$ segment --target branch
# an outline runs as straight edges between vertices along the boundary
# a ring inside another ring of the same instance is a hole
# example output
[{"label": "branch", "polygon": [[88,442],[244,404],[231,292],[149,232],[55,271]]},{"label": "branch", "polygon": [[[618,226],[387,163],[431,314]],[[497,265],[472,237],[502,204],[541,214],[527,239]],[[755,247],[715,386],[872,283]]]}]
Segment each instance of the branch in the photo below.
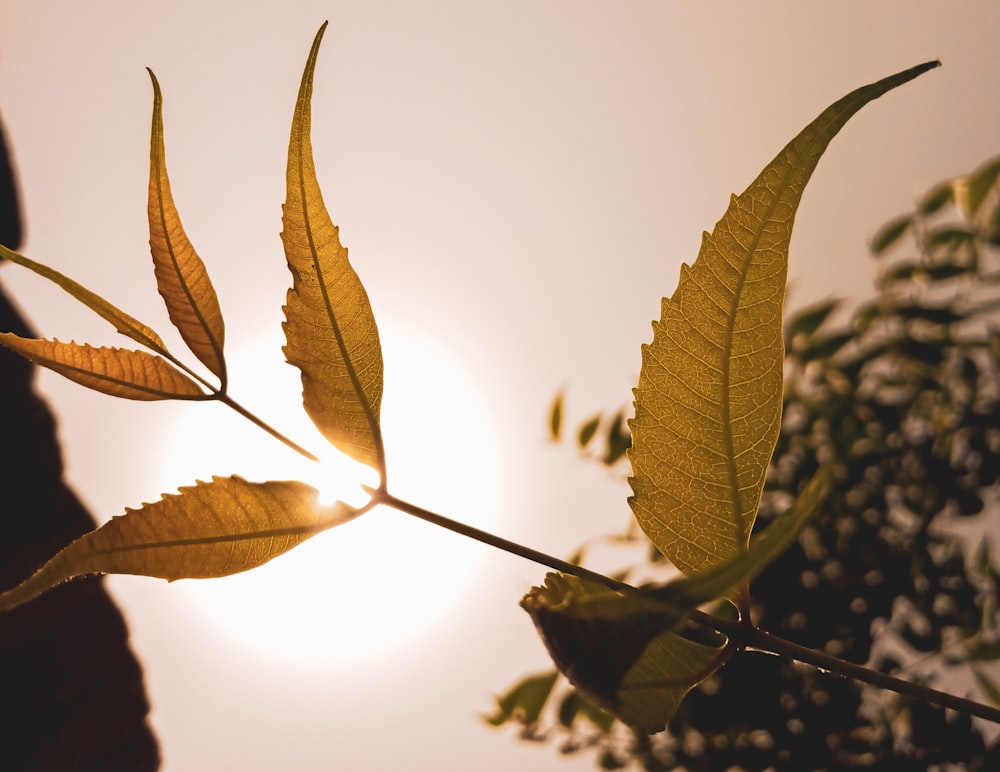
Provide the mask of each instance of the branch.
[{"label": "branch", "polygon": [[[781,656],[816,667],[822,671],[853,679],[912,698],[1000,724],[1000,709],[888,675],[792,642],[759,629],[749,622],[723,619],[695,609],[688,618],[694,623],[727,635],[738,648]],[[590,570],[435,513],[395,497],[383,489],[366,488],[374,503],[381,503],[443,528],[558,571],[601,584],[620,592],[637,591],[635,587]]]}]

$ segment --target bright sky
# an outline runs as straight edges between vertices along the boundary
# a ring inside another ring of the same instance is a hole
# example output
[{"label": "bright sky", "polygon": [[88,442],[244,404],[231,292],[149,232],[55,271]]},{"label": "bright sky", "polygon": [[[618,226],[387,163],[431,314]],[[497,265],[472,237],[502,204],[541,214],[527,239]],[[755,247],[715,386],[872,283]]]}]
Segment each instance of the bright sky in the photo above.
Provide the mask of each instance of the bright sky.
[{"label": "bright sky", "polygon": [[[1000,5],[994,2],[838,2],[821,13],[806,3],[400,2],[7,2],[0,2],[0,107],[19,168],[29,231],[25,252],[72,275],[162,331],[168,329],[149,271],[145,206],[151,88],[144,67],[153,67],[163,88],[168,168],[187,230],[213,275],[227,319],[228,350],[250,349],[276,332],[288,279],[278,237],[290,112],[309,45],[322,20],[330,20],[316,75],[313,124],[316,161],[328,206],[372,299],[376,317],[402,332],[403,353],[387,355],[386,408],[419,413],[436,445],[400,439],[388,455],[416,499],[557,555],[626,523],[625,485],[544,440],[544,413],[557,387],[567,388],[570,423],[627,401],[661,296],[673,291],[681,261],[693,261],[702,234],[778,149],[824,107],[855,87],[932,58],[945,65],[866,108],[833,144],[805,194],[791,247],[792,304],[866,294],[872,269],[864,244],[880,223],[909,207],[915,193],[944,177],[965,172],[999,151]],[[546,656],[517,600],[545,571],[442,532],[389,523],[376,539],[348,528],[332,533],[328,563],[348,553],[365,555],[351,582],[326,588],[367,602],[315,601],[338,625],[319,634],[358,640],[362,630],[394,620],[405,642],[323,664],[281,661],[235,643],[210,622],[185,586],[127,577],[112,580],[143,662],[168,772],[211,770],[592,769],[590,757],[568,762],[480,725],[495,693],[521,674],[547,666]],[[205,460],[191,476],[228,473],[224,444],[236,423],[210,424],[201,405],[194,419],[169,405],[124,403],[45,377],[40,380],[60,415],[71,481],[101,520],[191,480],[165,454]],[[113,344],[114,332],[11,266],[2,277],[44,335]],[[433,374],[470,395],[468,413],[452,414],[431,400]],[[414,589],[444,599],[424,620],[399,616]]]}]

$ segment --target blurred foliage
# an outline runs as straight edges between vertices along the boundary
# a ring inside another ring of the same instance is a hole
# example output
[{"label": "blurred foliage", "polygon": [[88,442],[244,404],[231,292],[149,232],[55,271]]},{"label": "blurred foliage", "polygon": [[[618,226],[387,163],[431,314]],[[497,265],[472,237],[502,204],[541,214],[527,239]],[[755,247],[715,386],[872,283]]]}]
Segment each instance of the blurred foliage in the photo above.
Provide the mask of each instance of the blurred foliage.
[{"label": "blurred foliage", "polygon": [[[833,464],[839,483],[823,511],[803,529],[797,542],[752,583],[753,616],[763,629],[853,662],[996,704],[1000,701],[1000,618],[997,589],[1000,576],[988,526],[996,507],[1000,457],[1000,336],[996,330],[1000,268],[1000,156],[970,174],[935,185],[906,216],[894,218],[875,235],[871,245],[878,269],[875,298],[856,309],[846,324],[835,322],[840,303],[828,300],[795,313],[787,322],[783,426],[769,471],[757,527],[763,527],[786,508],[821,464]],[[500,698],[493,724],[515,723],[526,740],[555,740],[562,754],[591,750],[600,769],[855,769],[923,770],[944,764],[973,769],[1000,769],[1000,746],[994,726],[774,657],[749,653],[733,660],[688,695],[663,734],[642,735],[615,721],[551,673],[527,679]],[[611,467],[622,462],[629,444],[628,426],[621,411],[610,418],[600,414],[583,423],[574,438],[579,447]],[[642,577],[664,561],[651,546],[647,562],[633,567],[625,577]],[[561,393],[553,406],[552,436],[558,440],[565,412]],[[629,539],[644,539],[635,527],[628,529]],[[524,687],[529,683],[545,683],[545,691]]]}]

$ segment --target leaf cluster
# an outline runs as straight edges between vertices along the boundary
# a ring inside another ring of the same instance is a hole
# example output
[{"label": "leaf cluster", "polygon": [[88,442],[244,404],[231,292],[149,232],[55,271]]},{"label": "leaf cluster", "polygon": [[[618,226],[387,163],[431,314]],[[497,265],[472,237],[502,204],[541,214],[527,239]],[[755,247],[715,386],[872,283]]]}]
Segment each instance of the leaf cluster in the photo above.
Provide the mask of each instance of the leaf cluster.
[{"label": "leaf cluster", "polygon": [[[968,175],[936,185],[909,214],[890,221],[871,242],[879,271],[875,296],[854,311],[846,323],[836,323],[837,301],[825,301],[793,314],[785,326],[783,421],[763,490],[758,528],[776,517],[818,468],[833,468],[839,484],[793,544],[751,584],[752,614],[762,626],[803,644],[876,669],[934,683],[958,679],[996,705],[1000,626],[997,610],[998,568],[986,532],[1000,474],[1000,372],[995,300],[1000,239],[1000,159],[993,159]],[[602,768],[619,768],[633,761],[648,769],[881,768],[920,770],[941,762],[988,770],[998,763],[1000,752],[977,723],[930,705],[913,703],[770,656],[737,657],[691,692],[675,713],[667,734],[649,738],[611,719],[596,722],[586,697],[553,681],[543,698],[535,691],[532,712],[519,711],[516,686],[493,719],[519,722],[525,737],[540,739],[558,735],[563,753],[593,747]],[[663,563],[663,555],[650,543],[649,563]],[[746,693],[755,694],[753,711],[744,709]]]},{"label": "leaf cluster", "polygon": [[[325,23],[312,42],[295,104],[288,147],[282,241],[292,280],[284,308],[285,356],[301,375],[303,409],[332,446],[378,471],[379,483],[362,508],[319,506],[315,489],[298,482],[213,478],[126,513],[73,542],[15,588],[0,593],[0,610],[12,608],[66,580],[91,573],[138,573],[165,578],[216,577],[254,568],[318,533],[384,504],[556,569],[521,600],[558,668],[577,689],[560,708],[561,725],[573,727],[576,715],[589,716],[601,742],[626,725],[637,743],[671,724],[673,737],[693,738],[676,730],[700,703],[685,699],[692,690],[708,695],[730,659],[744,662],[748,648],[785,654],[914,695],[913,688],[767,633],[791,622],[755,597],[765,567],[807,545],[806,558],[821,561],[831,580],[854,570],[829,559],[831,547],[810,522],[826,501],[851,501],[885,514],[878,536],[896,547],[877,581],[860,576],[876,589],[894,569],[893,557],[922,566],[914,605],[925,617],[952,613],[963,632],[981,617],[967,613],[976,588],[926,577],[954,579],[961,564],[949,542],[918,523],[957,498],[939,484],[937,500],[920,510],[929,493],[910,493],[934,475],[898,449],[982,408],[980,395],[942,386],[897,426],[885,415],[917,387],[923,395],[950,381],[933,367],[952,366],[967,381],[969,368],[984,367],[974,356],[957,361],[951,350],[966,341],[952,328],[965,320],[959,309],[916,305],[912,298],[869,314],[856,333],[878,335],[874,349],[828,338],[822,356],[800,351],[799,336],[809,353],[829,309],[793,323],[789,351],[798,358],[788,387],[782,325],[790,236],[802,192],[831,140],[863,106],[939,65],[931,61],[854,90],[825,110],[786,145],[726,211],[660,310],[634,392],[635,417],[625,426],[622,413],[607,424],[609,465],[629,452],[632,512],[651,543],[682,574],[665,584],[635,587],[429,512],[390,494],[380,420],[383,379],[382,351],[371,304],[323,201],[311,151],[312,84]],[[173,326],[207,375],[184,363],[154,330],[57,271],[2,247],[0,255],[52,280],[142,348],[121,349],[0,334],[1,344],[90,388],[127,399],[220,401],[309,458],[314,458],[230,397],[221,307],[204,264],[184,232],[166,172],[161,88],[151,72],[154,93],[148,200],[150,246],[157,286]],[[557,679],[547,676],[525,682],[502,700],[496,720],[536,721]],[[967,448],[967,472],[978,485],[997,476],[972,437],[955,434],[931,444],[951,460]],[[851,465],[858,454],[870,463],[872,452],[893,459],[906,480],[884,490]],[[981,277],[979,253],[953,228],[928,235],[928,245],[961,253]],[[1000,712],[925,688],[915,695],[1000,720]],[[988,197],[979,174],[962,190],[971,219]],[[829,414],[846,389],[866,410],[849,416]],[[804,446],[788,439],[796,414],[811,427]],[[833,653],[864,662],[872,646],[857,642]],[[895,526],[902,506],[919,526],[900,526],[894,539],[880,532]],[[972,493],[958,503],[963,514],[981,509],[983,502]],[[602,425],[592,420],[577,435],[585,446]],[[917,227],[915,222],[894,225],[893,238]],[[868,432],[880,424],[882,433],[845,438],[844,431]],[[550,426],[558,434],[561,408],[557,402]],[[732,716],[726,732],[740,731],[741,719]],[[993,688],[986,672],[976,671],[981,684]],[[604,763],[618,763],[605,747]]]}]

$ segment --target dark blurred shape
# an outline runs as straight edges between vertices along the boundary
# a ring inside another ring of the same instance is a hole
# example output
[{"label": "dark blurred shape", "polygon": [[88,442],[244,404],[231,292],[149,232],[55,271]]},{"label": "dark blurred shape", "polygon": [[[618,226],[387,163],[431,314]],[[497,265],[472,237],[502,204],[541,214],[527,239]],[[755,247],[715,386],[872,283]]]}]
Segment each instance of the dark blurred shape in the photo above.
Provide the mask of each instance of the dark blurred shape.
[{"label": "dark blurred shape", "polygon": [[[0,614],[0,768],[9,772],[74,772],[120,770],[142,772],[159,768],[159,747],[146,719],[149,711],[141,668],[128,644],[128,632],[122,616],[106,592],[100,577],[68,583],[14,611]],[[33,389],[34,366],[5,349],[0,349],[0,518],[0,587],[8,589],[70,541],[95,527],[95,522],[62,479],[63,466],[52,414]],[[12,249],[19,248],[23,232],[12,165],[0,125],[0,243]],[[0,330],[31,336],[32,332],[0,287]]]}]

